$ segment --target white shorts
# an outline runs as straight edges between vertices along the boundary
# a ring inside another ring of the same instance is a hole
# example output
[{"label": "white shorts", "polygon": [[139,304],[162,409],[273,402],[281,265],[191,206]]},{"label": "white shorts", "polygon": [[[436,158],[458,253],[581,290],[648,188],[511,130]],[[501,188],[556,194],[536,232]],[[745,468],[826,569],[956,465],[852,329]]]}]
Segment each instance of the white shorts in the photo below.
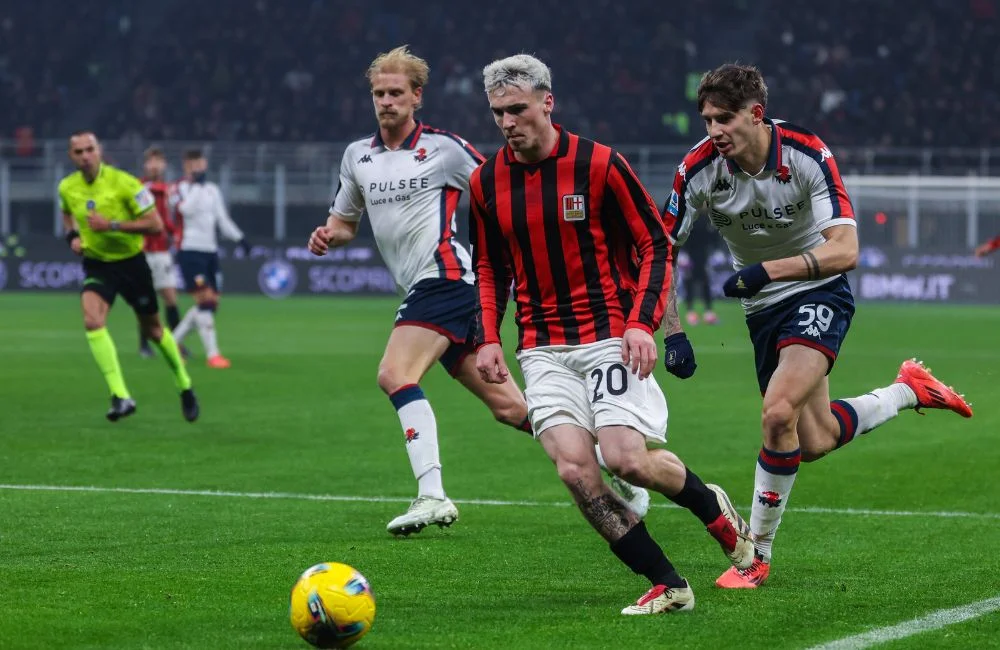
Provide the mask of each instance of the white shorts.
[{"label": "white shorts", "polygon": [[158,291],[163,289],[170,288],[176,289],[178,285],[176,272],[171,254],[168,252],[146,252],[145,256],[152,274],[154,288]]},{"label": "white shorts", "polygon": [[526,386],[525,393],[532,428],[536,436],[548,428],[562,424],[573,424],[596,434],[597,430],[605,426],[622,425],[635,429],[647,438],[665,443],[668,415],[666,399],[653,375],[641,381],[621,361],[621,338],[613,338],[593,343],[571,346],[549,346],[524,350],[517,355]]}]

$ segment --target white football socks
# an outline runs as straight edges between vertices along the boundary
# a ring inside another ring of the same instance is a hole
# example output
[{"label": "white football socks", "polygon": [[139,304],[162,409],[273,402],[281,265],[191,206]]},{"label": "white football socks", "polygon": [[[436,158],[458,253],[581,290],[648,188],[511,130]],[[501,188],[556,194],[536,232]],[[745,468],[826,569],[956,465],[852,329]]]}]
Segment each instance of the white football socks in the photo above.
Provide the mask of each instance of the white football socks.
[{"label": "white football socks", "polygon": [[418,482],[418,495],[441,499],[445,498],[442,480],[436,421],[432,408],[419,387],[414,384],[398,390],[389,397],[396,408],[403,431],[406,448],[414,476]]},{"label": "white football socks", "polygon": [[195,320],[200,337],[202,341],[206,356],[209,358],[219,355],[219,351],[213,311],[200,309],[196,311]]},{"label": "white football socks", "polygon": [[868,432],[893,418],[902,410],[917,407],[917,400],[914,391],[908,386],[902,383],[895,383],[887,387],[875,389],[869,393],[857,397],[840,400],[850,405],[854,410],[857,416],[857,434],[862,434]]},{"label": "white football socks", "polygon": [[788,452],[775,452],[762,447],[755,470],[755,487],[751,509],[750,527],[754,537],[756,552],[769,562],[775,532],[779,525],[796,476],[801,457],[799,450]]}]

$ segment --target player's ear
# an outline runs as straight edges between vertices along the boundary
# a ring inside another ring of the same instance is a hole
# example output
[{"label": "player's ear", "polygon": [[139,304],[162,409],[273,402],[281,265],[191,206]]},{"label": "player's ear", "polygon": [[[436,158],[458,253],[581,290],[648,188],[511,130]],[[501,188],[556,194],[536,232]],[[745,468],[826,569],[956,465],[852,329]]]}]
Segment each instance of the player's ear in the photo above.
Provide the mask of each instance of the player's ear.
[{"label": "player's ear", "polygon": [[763,121],[764,117],[764,107],[761,103],[756,103],[751,106],[751,112],[754,126],[758,125]]},{"label": "player's ear", "polygon": [[554,96],[551,92],[547,92],[543,100],[543,111],[546,116],[550,116],[554,109]]},{"label": "player's ear", "polygon": [[413,89],[413,93],[416,99],[416,102],[414,106],[414,110],[422,108],[422,101],[423,87],[419,86]]}]

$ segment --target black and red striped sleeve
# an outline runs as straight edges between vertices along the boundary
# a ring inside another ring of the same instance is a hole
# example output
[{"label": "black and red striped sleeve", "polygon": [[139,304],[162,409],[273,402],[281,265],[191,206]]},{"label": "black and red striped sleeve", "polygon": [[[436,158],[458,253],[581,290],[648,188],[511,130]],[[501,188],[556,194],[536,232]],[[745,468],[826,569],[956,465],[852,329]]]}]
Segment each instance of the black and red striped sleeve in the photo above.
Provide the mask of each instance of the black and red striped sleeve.
[{"label": "black and red striped sleeve", "polygon": [[499,229],[495,215],[491,215],[485,207],[486,203],[485,196],[489,189],[484,187],[480,167],[475,170],[470,178],[470,210],[469,225],[476,285],[480,309],[477,318],[476,346],[494,343],[501,344],[500,328],[509,297],[512,274],[502,233]]},{"label": "black and red striped sleeve", "polygon": [[671,279],[671,245],[656,205],[623,156],[615,152],[612,157],[607,176],[608,200],[616,202],[619,210],[632,237],[639,263],[638,285],[632,309],[627,317],[626,328],[638,327],[652,333],[660,324]]}]

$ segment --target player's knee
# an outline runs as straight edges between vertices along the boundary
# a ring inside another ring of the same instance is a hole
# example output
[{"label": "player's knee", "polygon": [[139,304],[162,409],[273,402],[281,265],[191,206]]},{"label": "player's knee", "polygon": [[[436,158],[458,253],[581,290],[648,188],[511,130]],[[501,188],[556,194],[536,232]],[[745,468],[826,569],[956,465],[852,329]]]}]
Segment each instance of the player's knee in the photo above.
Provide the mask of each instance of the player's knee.
[{"label": "player's knee", "polygon": [[556,462],[557,472],[561,481],[565,484],[574,495],[585,496],[594,490],[594,476],[598,477],[599,483],[599,470],[594,467],[589,467],[585,463],[575,460],[561,459]]},{"label": "player's knee", "polygon": [[83,318],[85,330],[90,331],[96,331],[106,326],[106,319],[103,315],[93,314],[87,314],[85,313]]},{"label": "player's knee", "polygon": [[377,382],[379,387],[385,394],[390,395],[394,393],[407,384],[414,382],[409,382],[397,368],[389,364],[379,365],[377,376]]},{"label": "player's knee", "polygon": [[792,403],[787,400],[780,398],[766,401],[762,413],[762,425],[765,435],[775,438],[779,438],[794,433],[798,412]]},{"label": "player's knee", "polygon": [[609,471],[627,482],[638,485],[646,482],[647,455],[648,451],[644,449],[622,451],[621,453],[605,454],[605,461]]}]

